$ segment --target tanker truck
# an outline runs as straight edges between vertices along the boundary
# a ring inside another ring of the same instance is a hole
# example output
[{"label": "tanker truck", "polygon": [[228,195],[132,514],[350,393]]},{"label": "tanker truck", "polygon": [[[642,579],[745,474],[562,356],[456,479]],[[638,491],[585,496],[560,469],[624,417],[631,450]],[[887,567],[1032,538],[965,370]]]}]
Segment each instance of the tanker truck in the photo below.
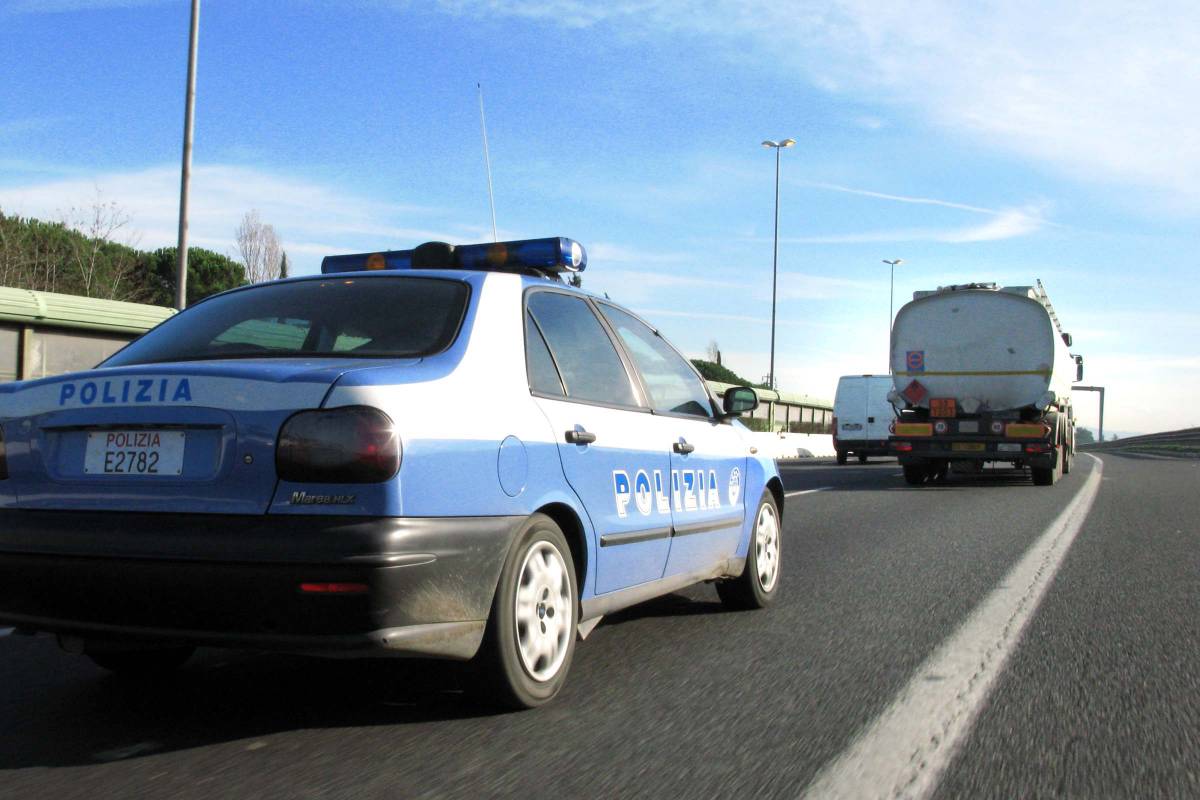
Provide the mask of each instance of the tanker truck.
[{"label": "tanker truck", "polygon": [[1071,402],[1071,383],[1083,379],[1083,358],[1069,353],[1073,338],[1064,331],[1040,281],[1033,286],[1000,287],[990,282],[940,287],[934,291],[920,291],[898,311],[892,327],[890,357],[893,387],[888,397],[898,412],[888,444],[902,466],[906,483],[916,485],[944,477],[950,471],[981,472],[985,463],[998,462],[1029,470],[1035,485],[1052,485],[1071,468],[1075,452],[1075,417]]}]

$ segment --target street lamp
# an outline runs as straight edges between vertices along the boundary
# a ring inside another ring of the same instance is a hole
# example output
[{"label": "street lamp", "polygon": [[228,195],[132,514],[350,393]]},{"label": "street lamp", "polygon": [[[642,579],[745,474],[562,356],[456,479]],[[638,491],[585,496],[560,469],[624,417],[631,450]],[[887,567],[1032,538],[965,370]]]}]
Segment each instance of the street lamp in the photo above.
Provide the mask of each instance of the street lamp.
[{"label": "street lamp", "polygon": [[775,188],[774,250],[773,256],[771,330],[770,365],[769,369],[768,382],[771,389],[776,389],[774,370],[776,313],[777,273],[778,247],[780,181],[780,150],[791,147],[796,143],[794,139],[788,138],[778,141],[767,140],[762,142],[763,147],[774,148],[776,155]]},{"label": "street lamp", "polygon": [[894,277],[894,270],[897,265],[903,263],[903,259],[899,259],[889,260],[885,259],[881,262],[890,265],[889,309],[889,321],[888,325],[889,333],[889,344],[888,353],[889,373],[890,371],[890,360],[891,356],[890,347],[890,341],[893,316]]}]

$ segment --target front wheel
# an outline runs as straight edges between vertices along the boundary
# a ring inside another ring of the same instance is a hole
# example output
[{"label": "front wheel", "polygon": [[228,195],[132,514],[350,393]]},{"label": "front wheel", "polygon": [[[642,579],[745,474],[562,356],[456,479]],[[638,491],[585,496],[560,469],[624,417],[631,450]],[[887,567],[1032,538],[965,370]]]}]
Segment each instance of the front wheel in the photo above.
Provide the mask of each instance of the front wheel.
[{"label": "front wheel", "polygon": [[552,518],[535,513],[515,539],[500,577],[489,618],[486,638],[480,661],[492,693],[490,699],[510,708],[523,709],[540,706],[553,698],[564,684],[573,656],[579,613],[579,599],[573,562],[564,534]]},{"label": "front wheel", "polygon": [[747,610],[763,608],[774,602],[778,594],[779,578],[781,529],[780,518],[775,499],[770,490],[765,488],[757,508],[745,565],[740,576],[716,583],[718,595],[726,607],[738,610]]}]

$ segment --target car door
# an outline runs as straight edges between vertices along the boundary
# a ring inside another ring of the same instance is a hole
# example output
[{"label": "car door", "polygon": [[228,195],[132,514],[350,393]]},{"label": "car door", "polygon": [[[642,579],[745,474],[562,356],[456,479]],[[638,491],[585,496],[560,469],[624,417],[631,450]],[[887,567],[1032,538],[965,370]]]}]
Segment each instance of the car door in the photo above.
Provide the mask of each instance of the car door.
[{"label": "car door", "polygon": [[708,389],[691,365],[658,332],[631,314],[606,302],[598,304],[638,371],[659,429],[667,432],[671,442],[671,501],[673,536],[665,574],[672,575],[699,572],[734,555],[742,535],[746,500],[741,491],[746,468],[747,446],[733,426],[718,419]]},{"label": "car door", "polygon": [[566,479],[581,500],[597,534],[595,592],[599,595],[662,577],[670,548],[671,516],[669,493],[671,440],[644,403],[640,387],[633,379],[627,363],[589,302],[581,296],[549,289],[528,292],[525,316],[527,361],[532,394],[553,428]]}]

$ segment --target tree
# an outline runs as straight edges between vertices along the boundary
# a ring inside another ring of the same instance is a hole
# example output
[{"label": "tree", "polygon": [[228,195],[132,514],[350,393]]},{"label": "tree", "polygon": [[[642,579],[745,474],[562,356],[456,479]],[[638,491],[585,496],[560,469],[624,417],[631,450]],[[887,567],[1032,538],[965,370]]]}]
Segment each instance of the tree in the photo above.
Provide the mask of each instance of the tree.
[{"label": "tree", "polygon": [[722,357],[718,342],[715,340],[711,340],[706,351],[707,360],[718,365],[722,365]]},{"label": "tree", "polygon": [[136,263],[136,251],[130,246],[119,248],[110,247],[119,231],[127,226],[132,217],[115,202],[104,202],[99,193],[88,208],[72,208],[62,218],[63,227],[82,233],[83,237],[71,237],[67,239],[70,263],[76,272],[84,296],[123,299],[120,286]]},{"label": "tree", "polygon": [[[190,305],[210,295],[246,284],[247,280],[242,265],[224,255],[200,248],[189,247],[188,253],[187,300]],[[177,280],[177,248],[171,247],[157,250],[144,256],[144,268],[152,279],[152,303],[167,306],[174,305]]]},{"label": "tree", "polygon": [[289,264],[286,252],[283,252],[281,257],[279,273],[279,278],[283,279],[289,277]]},{"label": "tree", "polygon": [[1080,427],[1076,429],[1075,439],[1077,445],[1091,444],[1096,441],[1093,432],[1089,429]]},{"label": "tree", "polygon": [[247,279],[251,284],[280,278],[280,274],[282,247],[272,225],[263,223],[257,210],[253,209],[246,213],[236,231],[236,239]]},{"label": "tree", "polygon": [[705,379],[723,383],[744,386],[754,386],[758,388],[767,388],[765,384],[754,384],[720,364],[702,359],[691,359],[691,362]]}]

